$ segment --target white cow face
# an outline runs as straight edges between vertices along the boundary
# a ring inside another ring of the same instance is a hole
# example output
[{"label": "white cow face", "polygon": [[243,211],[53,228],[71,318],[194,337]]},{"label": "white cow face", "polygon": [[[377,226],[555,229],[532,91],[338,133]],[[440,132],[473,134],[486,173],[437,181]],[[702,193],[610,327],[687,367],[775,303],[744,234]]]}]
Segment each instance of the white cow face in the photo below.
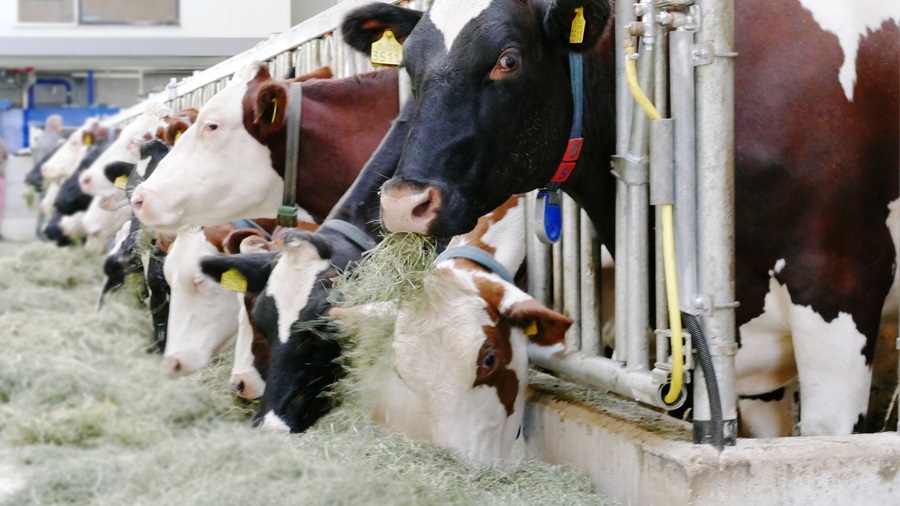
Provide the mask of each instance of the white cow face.
[{"label": "white cow face", "polygon": [[79,177],[79,184],[82,190],[88,194],[107,198],[107,208],[118,199],[117,192],[121,192],[104,176],[104,169],[109,164],[115,162],[137,163],[139,159],[139,152],[141,144],[155,137],[159,129],[166,126],[163,118],[172,114],[171,110],[163,105],[154,103],[149,105],[146,110],[131,123],[124,128],[116,139]]},{"label": "white cow face", "polygon": [[41,169],[42,175],[47,179],[52,180],[56,179],[60,180],[68,177],[75,171],[87,152],[88,146],[83,143],[83,128],[80,128],[71,134],[61,147],[44,163]]},{"label": "white cow face", "polygon": [[[477,462],[488,463],[512,457],[513,446],[522,425],[527,377],[527,345],[529,340],[542,345],[558,345],[571,322],[569,318],[546,308],[528,295],[495,275],[453,267],[440,267],[426,280],[424,300],[404,305],[397,316],[393,347],[395,368],[404,383],[417,395],[426,415],[430,439],[437,444],[452,449]],[[524,335],[526,327],[532,327],[531,336]]]},{"label": "white cow face", "polygon": [[131,214],[130,210],[126,207],[111,211],[104,209],[101,205],[102,197],[94,197],[84,215],[83,220],[84,228],[87,236],[96,240],[102,244],[114,235],[130,218]]},{"label": "white cow face", "polygon": [[202,274],[199,261],[204,257],[218,255],[219,251],[207,238],[203,230],[197,227],[182,229],[169,251],[164,264],[164,275],[171,288],[166,349],[164,353],[164,363],[173,371],[188,374],[196,371],[208,364],[212,357],[233,341],[238,329],[238,314],[240,307],[234,293],[223,288]]},{"label": "white cow face", "polygon": [[135,213],[142,222],[159,230],[172,230],[184,225],[215,225],[250,216],[274,218],[280,202],[283,190],[283,181],[273,168],[269,149],[249,133],[244,124],[244,97],[258,68],[253,65],[236,75],[230,84],[207,102],[199,112],[196,123],[188,128],[168,155],[161,161],[152,178],[140,185],[135,191],[132,198]]}]

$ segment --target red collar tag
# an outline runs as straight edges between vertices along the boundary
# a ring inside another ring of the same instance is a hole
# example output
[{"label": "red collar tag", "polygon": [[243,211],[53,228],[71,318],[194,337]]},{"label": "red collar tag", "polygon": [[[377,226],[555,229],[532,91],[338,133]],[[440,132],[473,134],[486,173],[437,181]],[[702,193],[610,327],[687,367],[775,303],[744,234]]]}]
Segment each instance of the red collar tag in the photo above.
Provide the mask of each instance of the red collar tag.
[{"label": "red collar tag", "polygon": [[570,138],[561,162],[551,180],[554,183],[561,183],[566,181],[575,167],[577,161],[580,155],[583,143],[583,137]]}]

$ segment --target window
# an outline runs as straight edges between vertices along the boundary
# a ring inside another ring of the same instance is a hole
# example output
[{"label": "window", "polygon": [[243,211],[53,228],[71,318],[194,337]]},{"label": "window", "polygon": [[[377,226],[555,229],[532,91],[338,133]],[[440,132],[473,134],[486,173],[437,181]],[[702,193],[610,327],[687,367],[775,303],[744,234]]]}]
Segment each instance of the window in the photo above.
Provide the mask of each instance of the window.
[{"label": "window", "polygon": [[179,9],[178,0],[80,0],[79,24],[117,24],[138,25],[142,24],[157,25],[177,25],[179,21]]},{"label": "window", "polygon": [[88,25],[116,24],[121,25],[179,25],[179,0],[18,0],[18,21],[22,23],[58,23]]},{"label": "window", "polygon": [[74,14],[74,5],[76,0],[18,0],[18,18],[19,22],[28,23],[72,23],[75,21]]}]

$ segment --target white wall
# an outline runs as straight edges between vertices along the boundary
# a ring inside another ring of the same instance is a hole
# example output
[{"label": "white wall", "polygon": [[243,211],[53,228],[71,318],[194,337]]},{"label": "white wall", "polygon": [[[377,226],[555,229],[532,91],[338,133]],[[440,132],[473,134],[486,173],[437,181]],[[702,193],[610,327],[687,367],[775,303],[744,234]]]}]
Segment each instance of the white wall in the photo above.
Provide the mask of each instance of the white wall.
[{"label": "white wall", "polygon": [[222,38],[266,37],[271,33],[283,31],[291,26],[291,0],[180,0],[180,26],[174,27],[114,26],[34,25],[18,23],[18,2],[14,0],[0,0],[0,36],[53,37],[174,37]]}]

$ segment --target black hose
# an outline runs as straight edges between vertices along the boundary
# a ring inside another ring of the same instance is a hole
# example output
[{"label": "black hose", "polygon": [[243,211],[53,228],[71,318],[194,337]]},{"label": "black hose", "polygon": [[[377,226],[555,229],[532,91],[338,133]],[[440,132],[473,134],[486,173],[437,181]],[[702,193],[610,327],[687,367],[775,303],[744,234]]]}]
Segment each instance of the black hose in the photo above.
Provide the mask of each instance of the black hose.
[{"label": "black hose", "polygon": [[714,368],[707,341],[697,318],[693,315],[682,312],[682,318],[693,339],[694,345],[698,352],[701,366],[705,378],[710,408],[712,428],[712,445],[721,452],[724,448],[724,426],[720,395]]}]

